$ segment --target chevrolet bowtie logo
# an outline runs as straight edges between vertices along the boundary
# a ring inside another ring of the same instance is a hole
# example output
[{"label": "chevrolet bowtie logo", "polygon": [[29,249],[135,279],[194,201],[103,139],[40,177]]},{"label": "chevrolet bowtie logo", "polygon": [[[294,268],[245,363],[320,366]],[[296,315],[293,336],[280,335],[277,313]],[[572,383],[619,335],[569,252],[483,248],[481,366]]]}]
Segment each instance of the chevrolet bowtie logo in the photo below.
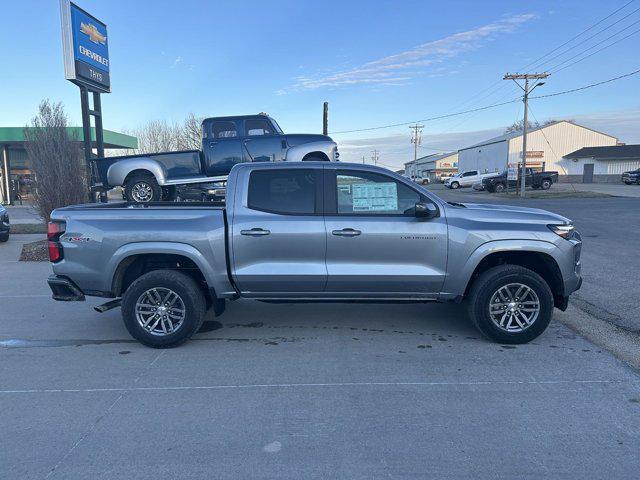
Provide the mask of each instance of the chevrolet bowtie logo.
[{"label": "chevrolet bowtie logo", "polygon": [[85,34],[89,37],[91,41],[97,44],[106,44],[106,36],[101,34],[98,30],[96,26],[92,24],[86,24],[81,21],[81,26],[80,31]]}]

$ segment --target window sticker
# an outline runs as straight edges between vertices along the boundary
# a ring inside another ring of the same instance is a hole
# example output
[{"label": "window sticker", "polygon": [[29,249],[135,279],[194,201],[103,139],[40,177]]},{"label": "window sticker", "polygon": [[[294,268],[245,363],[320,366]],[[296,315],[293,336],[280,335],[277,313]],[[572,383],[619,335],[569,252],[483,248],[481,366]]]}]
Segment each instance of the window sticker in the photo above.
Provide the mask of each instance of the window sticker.
[{"label": "window sticker", "polygon": [[370,183],[352,184],[353,200],[353,211],[363,212],[370,211],[398,211],[397,183],[393,182],[386,182],[384,183]]}]

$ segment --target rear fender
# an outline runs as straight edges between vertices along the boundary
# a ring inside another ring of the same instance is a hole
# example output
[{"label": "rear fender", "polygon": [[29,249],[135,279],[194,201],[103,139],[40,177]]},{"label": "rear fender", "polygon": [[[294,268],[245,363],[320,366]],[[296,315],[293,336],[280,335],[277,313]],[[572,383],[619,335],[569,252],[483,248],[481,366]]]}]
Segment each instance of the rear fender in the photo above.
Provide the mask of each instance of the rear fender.
[{"label": "rear fender", "polygon": [[164,166],[159,162],[148,157],[138,157],[136,158],[119,160],[108,168],[107,173],[107,181],[109,186],[120,186],[124,185],[125,180],[130,173],[139,170],[147,171],[154,176],[159,185],[164,185],[167,177]]},{"label": "rear fender", "polygon": [[207,283],[209,288],[221,293],[233,291],[233,289],[226,274],[226,258],[214,259],[214,264],[210,263],[202,253],[192,246],[187,244],[170,242],[140,242],[123,245],[115,252],[108,263],[106,270],[109,284],[105,286],[107,290],[113,292],[116,288],[116,274],[120,274],[119,267],[127,266],[127,259],[137,255],[146,254],[170,254],[183,256],[191,260],[201,271]]}]

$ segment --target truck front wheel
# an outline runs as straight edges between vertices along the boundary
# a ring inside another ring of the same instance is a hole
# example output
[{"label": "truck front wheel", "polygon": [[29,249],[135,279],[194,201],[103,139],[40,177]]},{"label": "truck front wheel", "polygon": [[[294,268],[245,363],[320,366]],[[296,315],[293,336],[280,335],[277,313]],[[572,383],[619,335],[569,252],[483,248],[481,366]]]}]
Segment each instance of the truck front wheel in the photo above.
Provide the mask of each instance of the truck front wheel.
[{"label": "truck front wheel", "polygon": [[498,193],[504,192],[505,188],[505,184],[501,183],[497,183],[494,187],[492,191]]},{"label": "truck front wheel", "polygon": [[554,306],[552,293],[546,281],[532,270],[515,265],[500,265],[485,271],[473,283],[469,297],[469,314],[473,323],[484,336],[498,343],[515,344],[527,343],[542,334],[551,321]]},{"label": "truck front wheel", "polygon": [[125,292],[122,299],[122,314],[125,326],[130,334],[137,340],[147,346],[155,348],[169,348],[177,346],[183,343],[199,330],[202,324],[206,310],[206,301],[201,289],[192,278],[180,272],[169,270],[155,270],[141,276],[130,285]]},{"label": "truck front wheel", "polygon": [[124,193],[125,197],[129,202],[136,203],[144,203],[158,201],[162,200],[162,189],[158,184],[154,176],[152,175],[141,174],[139,175],[134,175],[126,180],[124,187]]}]

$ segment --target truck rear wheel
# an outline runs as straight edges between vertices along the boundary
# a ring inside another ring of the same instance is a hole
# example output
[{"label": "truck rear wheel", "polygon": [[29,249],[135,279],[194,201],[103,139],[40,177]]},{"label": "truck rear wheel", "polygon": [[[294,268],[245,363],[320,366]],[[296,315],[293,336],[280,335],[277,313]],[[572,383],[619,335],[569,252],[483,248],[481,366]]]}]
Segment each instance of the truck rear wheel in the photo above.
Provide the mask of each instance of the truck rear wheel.
[{"label": "truck rear wheel", "polygon": [[146,174],[140,174],[138,175],[134,175],[127,179],[124,186],[124,193],[125,197],[129,202],[136,203],[143,203],[161,201],[162,197],[162,189],[158,184],[154,176]]},{"label": "truck rear wheel", "polygon": [[484,336],[498,343],[515,344],[527,343],[542,334],[551,321],[554,306],[552,292],[543,278],[533,271],[516,265],[501,265],[492,268],[481,274],[473,283],[469,296],[469,314],[473,323]]},{"label": "truck rear wheel", "polygon": [[551,180],[548,179],[544,179],[541,183],[541,188],[544,190],[546,190],[550,188],[552,184]]},{"label": "truck rear wheel", "polygon": [[201,328],[206,308],[205,298],[200,288],[192,278],[180,272],[169,270],[156,270],[143,275],[133,282],[123,295],[122,304],[122,314],[125,326],[130,334],[137,340],[147,346],[155,348],[169,348],[177,346],[185,342]]}]

